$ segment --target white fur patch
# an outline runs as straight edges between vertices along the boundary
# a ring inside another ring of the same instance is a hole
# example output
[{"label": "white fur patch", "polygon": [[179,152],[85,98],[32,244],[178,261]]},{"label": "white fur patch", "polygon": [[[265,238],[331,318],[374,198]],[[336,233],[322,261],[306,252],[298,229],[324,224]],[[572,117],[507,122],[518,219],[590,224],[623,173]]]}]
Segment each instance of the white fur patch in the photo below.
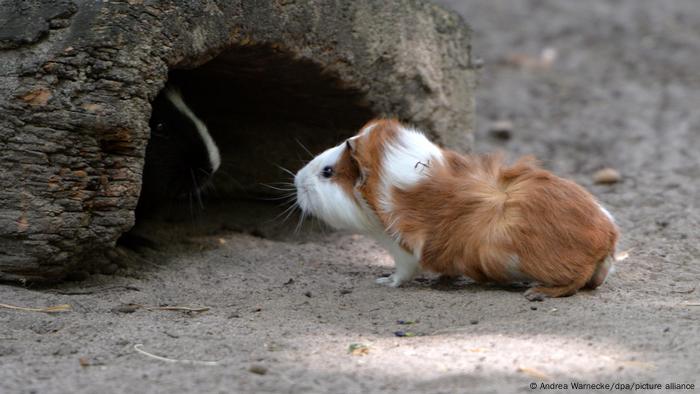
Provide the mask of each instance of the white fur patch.
[{"label": "white fur patch", "polygon": [[615,223],[615,220],[611,213],[604,207],[599,203],[598,204],[598,205],[600,209],[608,218],[612,223]]},{"label": "white fur patch", "polygon": [[417,273],[421,271],[420,264],[420,257],[409,253],[403,249],[400,245],[391,238],[387,237],[386,233],[378,233],[373,236],[389,253],[393,258],[395,265],[395,271],[391,276],[377,278],[376,283],[383,284],[392,287],[397,287],[413,279]]},{"label": "white fur patch", "polygon": [[168,87],[165,91],[166,98],[183,114],[191,120],[195,126],[206,147],[211,167],[212,167],[212,173],[218,170],[221,163],[220,153],[218,147],[209,133],[206,126],[191,110],[186,104],[178,90]]},{"label": "white fur patch", "polygon": [[403,189],[414,185],[427,176],[431,165],[442,162],[443,156],[441,149],[427,139],[421,132],[414,130],[401,127],[397,136],[397,140],[386,147],[386,152],[382,164],[382,179],[385,186],[391,186]]},{"label": "white fur patch", "polygon": [[519,256],[514,254],[515,255],[510,255],[506,263],[506,269],[509,276],[511,280],[516,281],[528,281],[532,279],[527,275],[522,272],[520,268],[521,264]]},{"label": "white fur patch", "polygon": [[431,166],[443,163],[443,154],[440,148],[428,140],[423,133],[412,129],[400,127],[396,140],[387,146],[382,163],[381,184],[379,207],[389,218],[386,229],[399,243],[401,239],[400,234],[392,228],[399,218],[391,215],[393,211],[392,199],[392,190],[396,188],[403,189],[410,188],[429,175]]},{"label": "white fur patch", "polygon": [[[373,128],[377,125],[376,121],[375,123],[372,123],[361,130],[358,134],[363,135],[365,135],[371,132]],[[354,137],[352,138],[356,138],[358,137]]]},{"label": "white fur patch", "polygon": [[615,260],[615,256],[607,256],[601,264],[601,267],[598,268],[594,274],[594,276],[599,275],[598,271],[605,270],[606,272],[602,278],[600,285],[604,284],[607,279],[610,275],[614,273],[616,268],[614,264]]}]

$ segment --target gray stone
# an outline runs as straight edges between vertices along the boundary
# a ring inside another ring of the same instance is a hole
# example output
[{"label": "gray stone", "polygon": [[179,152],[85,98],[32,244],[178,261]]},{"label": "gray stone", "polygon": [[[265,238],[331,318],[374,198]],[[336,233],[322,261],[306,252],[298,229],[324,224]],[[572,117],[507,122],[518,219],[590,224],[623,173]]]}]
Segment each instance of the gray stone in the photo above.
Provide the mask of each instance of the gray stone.
[{"label": "gray stone", "polygon": [[366,121],[375,116],[393,116],[429,131],[441,144],[465,151],[471,144],[474,75],[470,55],[470,32],[457,15],[431,4],[413,0],[328,2],[317,0],[295,1],[244,1],[148,2],[137,0],[121,2],[28,0],[0,2],[0,185],[0,280],[56,280],[81,267],[87,257],[112,247],[120,235],[133,226],[149,129],[150,103],[169,77],[182,85],[192,107],[206,120],[222,150],[226,177],[214,180],[226,196],[262,193],[258,184],[283,177],[276,164],[295,170],[302,151],[294,141],[298,140],[316,152],[352,134]]}]

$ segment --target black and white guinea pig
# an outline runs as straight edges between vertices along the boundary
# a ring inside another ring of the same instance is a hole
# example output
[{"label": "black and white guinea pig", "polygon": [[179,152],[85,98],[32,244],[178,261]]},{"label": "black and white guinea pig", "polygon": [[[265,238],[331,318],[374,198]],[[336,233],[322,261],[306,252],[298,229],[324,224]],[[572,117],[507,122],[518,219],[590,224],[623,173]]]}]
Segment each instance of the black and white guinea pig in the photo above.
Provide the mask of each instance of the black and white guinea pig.
[{"label": "black and white guinea pig", "polygon": [[185,102],[181,93],[175,86],[167,85],[152,103],[152,115],[150,121],[151,136],[147,146],[141,194],[136,215],[148,215],[153,208],[165,201],[183,197],[198,198],[200,192],[220,166],[221,159],[219,150],[207,127]]},{"label": "black and white guinea pig", "polygon": [[419,131],[405,126],[394,120],[375,120],[363,127],[357,135],[317,156],[296,174],[297,202],[301,209],[340,229],[347,229],[369,234],[387,249],[395,260],[395,271],[391,276],[379,278],[376,282],[396,287],[412,279],[417,272],[424,269],[450,276],[466,275],[478,282],[535,282],[539,285],[528,290],[524,295],[531,300],[572,295],[582,288],[595,288],[603,283],[612,267],[618,231],[611,215],[591,194],[573,182],[559,177],[539,167],[533,158],[524,158],[509,166],[497,155],[463,155],[436,146]]}]

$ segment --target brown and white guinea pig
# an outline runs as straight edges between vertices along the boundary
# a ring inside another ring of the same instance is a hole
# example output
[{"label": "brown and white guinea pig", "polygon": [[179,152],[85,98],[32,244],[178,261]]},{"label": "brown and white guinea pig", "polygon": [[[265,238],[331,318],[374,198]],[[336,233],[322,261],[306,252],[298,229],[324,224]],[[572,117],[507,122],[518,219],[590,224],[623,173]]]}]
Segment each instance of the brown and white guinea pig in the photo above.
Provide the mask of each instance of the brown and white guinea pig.
[{"label": "brown and white guinea pig", "polygon": [[595,288],[603,283],[612,266],[618,233],[613,217],[582,187],[538,167],[533,158],[524,158],[512,165],[506,165],[498,155],[470,156],[443,149],[430,142],[421,132],[404,126],[395,120],[374,120],[365,125],[357,135],[317,156],[296,174],[297,201],[302,211],[316,216],[335,228],[357,231],[373,236],[395,259],[395,271],[391,276],[378,278],[376,282],[394,287],[410,281],[421,268],[449,276],[467,275],[477,282],[507,283],[521,281],[539,282],[539,286],[531,288],[524,295],[531,300],[572,295],[582,288]]},{"label": "brown and white guinea pig", "polygon": [[152,113],[150,121],[151,133],[150,140],[147,147],[141,194],[136,214],[140,216],[147,216],[157,207],[166,201],[183,197],[198,198],[200,192],[220,166],[221,161],[219,149],[204,123],[185,102],[181,93],[175,86],[168,84],[152,103]]}]

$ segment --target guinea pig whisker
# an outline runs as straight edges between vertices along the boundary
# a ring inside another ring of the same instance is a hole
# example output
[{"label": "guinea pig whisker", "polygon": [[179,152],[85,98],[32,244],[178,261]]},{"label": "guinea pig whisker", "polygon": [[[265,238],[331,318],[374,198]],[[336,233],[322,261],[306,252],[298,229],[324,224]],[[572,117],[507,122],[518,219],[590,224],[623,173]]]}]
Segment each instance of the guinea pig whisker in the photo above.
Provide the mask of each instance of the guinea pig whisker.
[{"label": "guinea pig whisker", "polygon": [[295,190],[295,188],[290,188],[292,187],[287,188],[283,188],[274,186],[270,184],[267,184],[261,183],[262,186],[275,190],[285,192],[290,192]]},{"label": "guinea pig whisker", "polygon": [[292,203],[290,206],[285,209],[280,213],[270,220],[269,222],[277,221],[281,216],[287,215],[282,221],[282,222],[286,221],[286,220],[290,214],[294,211],[297,206],[296,201],[291,201],[280,204],[282,206],[287,204]]},{"label": "guinea pig whisker", "polygon": [[281,195],[283,196],[269,197],[261,197],[256,199],[256,200],[261,201],[266,201],[273,202],[282,201],[276,206],[279,207],[284,206],[288,204],[293,203],[295,199],[295,195]]},{"label": "guinea pig whisker", "polygon": [[276,186],[282,186],[295,187],[295,184],[292,182],[281,181],[277,182],[270,182],[265,184]]},{"label": "guinea pig whisker", "polygon": [[314,157],[313,153],[298,139],[296,137],[295,140],[308,155],[312,158]]},{"label": "guinea pig whisker", "polygon": [[197,188],[194,192],[196,199],[197,202],[201,211],[204,209],[204,206],[201,192],[199,188]]},{"label": "guinea pig whisker", "polygon": [[302,211],[297,224],[295,227],[294,234],[299,234],[300,231],[302,227],[304,221],[307,216],[307,213],[303,211]]},{"label": "guinea pig whisker", "polygon": [[290,170],[283,167],[279,165],[276,165],[279,169],[285,172],[293,177],[297,176]]},{"label": "guinea pig whisker", "polygon": [[284,184],[280,184],[276,185],[272,184],[266,184],[267,187],[271,187],[279,189],[282,189],[286,191],[291,191],[296,190],[296,186],[295,188],[294,185]]},{"label": "guinea pig whisker", "polygon": [[[286,194],[288,195],[283,195],[275,197],[272,197],[258,198],[258,200],[267,201],[271,201],[288,200],[294,197],[294,194]],[[285,203],[289,203],[289,201],[285,202]]]},{"label": "guinea pig whisker", "polygon": [[226,183],[230,183],[233,184],[240,189],[244,189],[244,187],[242,183],[229,173],[221,169],[219,169],[216,173],[216,177],[220,178],[226,182]]},{"label": "guinea pig whisker", "polygon": [[189,208],[190,218],[194,224],[194,214],[192,194],[191,192],[188,192],[188,196]]},{"label": "guinea pig whisker", "polygon": [[212,191],[217,194],[218,190],[215,183],[210,181],[206,183],[202,189],[203,190],[208,191]]},{"label": "guinea pig whisker", "polygon": [[326,236],[326,228],[321,220],[315,216],[311,215],[307,216],[310,217],[311,221],[311,226],[312,230],[318,230],[322,235]]},{"label": "guinea pig whisker", "polygon": [[286,215],[282,220],[282,223],[288,222],[287,221],[296,210],[297,206],[296,204],[292,204],[294,205],[290,206],[289,211]]},{"label": "guinea pig whisker", "polygon": [[193,183],[194,189],[193,187],[195,197],[200,208],[201,209],[205,208],[204,207],[201,196],[200,188],[197,182],[196,177],[193,170],[191,168],[190,170],[191,178]]}]

